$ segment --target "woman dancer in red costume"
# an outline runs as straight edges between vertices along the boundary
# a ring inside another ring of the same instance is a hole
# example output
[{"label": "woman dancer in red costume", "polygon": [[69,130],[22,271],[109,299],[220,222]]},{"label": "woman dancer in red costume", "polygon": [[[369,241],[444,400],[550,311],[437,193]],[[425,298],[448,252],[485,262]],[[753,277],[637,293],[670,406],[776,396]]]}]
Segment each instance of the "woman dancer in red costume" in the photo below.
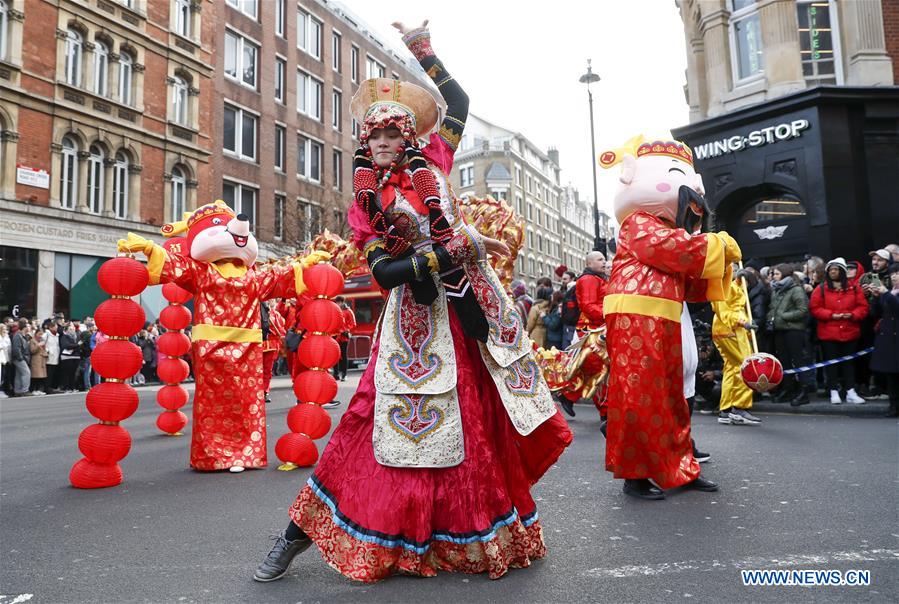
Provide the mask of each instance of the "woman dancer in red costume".
[{"label": "woman dancer in red costume", "polygon": [[439,570],[483,573],[498,579],[511,567],[525,567],[546,553],[531,488],[571,441],[571,433],[555,407],[532,354],[523,319],[486,260],[488,254],[508,254],[505,244],[483,237],[463,220],[447,179],[467,115],[468,98],[433,53],[426,24],[411,31],[396,23],[407,45],[439,89],[447,104],[446,116],[423,150],[417,143],[437,125],[438,104],[427,91],[412,84],[378,77],[362,83],[350,107],[362,125],[362,146],[354,156],[354,204],[348,217],[358,246],[362,248],[374,277],[389,294],[370,362],[357,391],[308,482],[290,509],[291,522],[253,577],[260,582],[282,578],[294,556],[315,542],[326,562],[348,578],[372,583],[396,572],[432,577]]}]

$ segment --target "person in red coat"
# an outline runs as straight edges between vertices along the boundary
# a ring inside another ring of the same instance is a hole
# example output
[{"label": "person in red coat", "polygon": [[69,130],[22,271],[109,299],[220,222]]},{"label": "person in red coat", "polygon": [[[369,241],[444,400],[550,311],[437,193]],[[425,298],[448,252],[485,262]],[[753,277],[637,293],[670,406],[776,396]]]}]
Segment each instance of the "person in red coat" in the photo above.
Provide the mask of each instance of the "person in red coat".
[{"label": "person in red coat", "polygon": [[333,374],[335,378],[345,382],[348,366],[348,343],[352,331],[356,326],[356,322],[355,315],[343,296],[337,296],[334,300],[339,306],[341,310],[342,320],[342,326],[339,331],[335,334],[335,338],[340,347],[341,355],[339,362],[333,369]]},{"label": "person in red coat", "polygon": [[[857,345],[861,335],[861,323],[868,316],[869,308],[863,291],[858,285],[849,283],[847,276],[847,266],[843,258],[838,257],[827,263],[825,282],[815,288],[810,299],[810,310],[817,322],[817,334],[822,346],[825,359],[832,359],[852,354],[857,351]],[[862,404],[866,401],[855,392],[855,364],[849,361],[824,367],[832,404],[842,404],[840,381],[846,390],[846,402],[853,404]]]},{"label": "person in red coat", "polygon": [[270,385],[274,364],[280,353],[282,343],[286,330],[284,320],[273,303],[267,302],[259,306],[262,313],[263,347],[263,371],[262,384],[265,394],[264,399],[266,404],[270,403]]}]

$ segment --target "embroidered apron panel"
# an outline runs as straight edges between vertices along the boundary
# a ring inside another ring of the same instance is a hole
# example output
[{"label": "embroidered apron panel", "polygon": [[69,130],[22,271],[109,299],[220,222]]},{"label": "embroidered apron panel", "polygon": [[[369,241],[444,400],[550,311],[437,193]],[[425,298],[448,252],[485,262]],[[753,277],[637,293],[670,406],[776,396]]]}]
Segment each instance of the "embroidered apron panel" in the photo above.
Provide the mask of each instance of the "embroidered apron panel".
[{"label": "embroidered apron panel", "polygon": [[380,345],[375,376],[375,386],[378,392],[395,393],[439,394],[455,388],[456,378],[455,356],[449,321],[446,296],[440,283],[437,282],[439,296],[430,306],[418,304],[414,300],[411,288],[401,285],[391,291],[386,306],[380,334]]},{"label": "embroidered apron panel", "polygon": [[456,466],[464,460],[464,441],[460,411],[456,389],[440,394],[400,394],[376,393],[374,415],[373,445],[375,459],[381,465],[395,467],[422,467],[439,468]]},{"label": "embroidered apron panel", "polygon": [[549,389],[541,371],[534,358],[533,354],[529,353],[505,367],[500,367],[486,349],[485,344],[480,344],[482,356],[497,388],[508,415],[516,430],[523,435],[527,435],[556,413],[556,407]]},{"label": "embroidered apron panel", "polygon": [[531,351],[532,343],[524,328],[525,323],[516,306],[508,296],[493,268],[486,261],[466,263],[464,267],[478,302],[483,311],[489,326],[488,349],[495,362],[502,367],[507,366]]}]

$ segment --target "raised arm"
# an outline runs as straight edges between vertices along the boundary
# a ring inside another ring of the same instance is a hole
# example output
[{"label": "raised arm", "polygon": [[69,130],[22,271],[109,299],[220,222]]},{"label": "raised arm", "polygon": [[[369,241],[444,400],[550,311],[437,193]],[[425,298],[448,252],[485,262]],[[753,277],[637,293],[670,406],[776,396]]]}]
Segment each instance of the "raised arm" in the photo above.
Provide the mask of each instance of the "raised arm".
[{"label": "raised arm", "polygon": [[441,139],[454,151],[459,145],[468,115],[469,103],[468,95],[446,69],[431,47],[430,34],[425,20],[422,26],[414,29],[408,29],[401,23],[392,24],[403,34],[403,41],[435,84],[447,104],[447,110],[438,132]]}]

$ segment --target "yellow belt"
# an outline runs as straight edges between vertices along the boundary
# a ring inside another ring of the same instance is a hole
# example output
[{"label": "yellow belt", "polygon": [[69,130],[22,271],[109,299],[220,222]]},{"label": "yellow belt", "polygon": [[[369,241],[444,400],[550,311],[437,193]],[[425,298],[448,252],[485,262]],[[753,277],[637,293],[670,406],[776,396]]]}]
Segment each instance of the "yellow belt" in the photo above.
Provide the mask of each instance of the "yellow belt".
[{"label": "yellow belt", "polygon": [[198,324],[193,326],[192,333],[192,337],[193,341],[200,340],[230,342],[241,343],[262,343],[262,329],[255,329],[205,324]]},{"label": "yellow belt", "polygon": [[674,300],[636,294],[612,294],[605,296],[603,302],[603,311],[605,316],[615,313],[626,313],[663,318],[675,322],[680,323],[682,312],[682,303]]}]

